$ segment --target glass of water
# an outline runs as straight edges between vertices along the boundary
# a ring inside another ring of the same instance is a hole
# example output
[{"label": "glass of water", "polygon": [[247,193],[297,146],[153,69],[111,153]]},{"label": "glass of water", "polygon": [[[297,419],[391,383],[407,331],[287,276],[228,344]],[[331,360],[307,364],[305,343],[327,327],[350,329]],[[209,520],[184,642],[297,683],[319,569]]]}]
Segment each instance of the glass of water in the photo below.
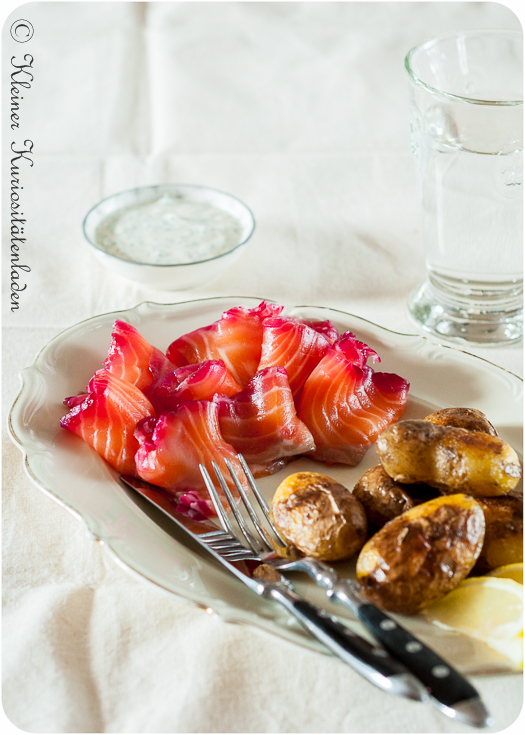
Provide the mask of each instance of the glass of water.
[{"label": "glass of water", "polygon": [[412,148],[418,164],[423,212],[423,237],[428,275],[427,281],[409,297],[409,311],[416,321],[426,332],[454,341],[489,345],[515,342],[522,337],[523,253],[523,211],[522,188],[523,162],[523,49],[521,31],[481,30],[455,34],[430,40],[410,50],[404,62],[409,79]]}]

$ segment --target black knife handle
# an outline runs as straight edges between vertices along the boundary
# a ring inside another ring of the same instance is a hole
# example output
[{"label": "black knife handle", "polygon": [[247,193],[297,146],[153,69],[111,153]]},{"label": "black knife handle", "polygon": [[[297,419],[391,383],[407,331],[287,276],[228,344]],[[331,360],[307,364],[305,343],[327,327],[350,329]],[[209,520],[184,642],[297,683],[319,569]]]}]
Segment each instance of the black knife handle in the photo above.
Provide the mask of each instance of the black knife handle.
[{"label": "black knife handle", "polygon": [[365,603],[357,609],[357,615],[365,625],[381,643],[385,648],[423,683],[431,696],[447,706],[451,707],[457,703],[479,697],[477,690],[469,683],[467,679],[430,648],[374,605]]},{"label": "black knife handle", "polygon": [[412,676],[402,664],[390,657],[383,648],[375,646],[339,622],[336,618],[289,590],[277,586],[268,591],[271,597],[282,604],[307,630],[342,660],[380,689],[418,701],[424,700],[427,695],[420,683]]}]

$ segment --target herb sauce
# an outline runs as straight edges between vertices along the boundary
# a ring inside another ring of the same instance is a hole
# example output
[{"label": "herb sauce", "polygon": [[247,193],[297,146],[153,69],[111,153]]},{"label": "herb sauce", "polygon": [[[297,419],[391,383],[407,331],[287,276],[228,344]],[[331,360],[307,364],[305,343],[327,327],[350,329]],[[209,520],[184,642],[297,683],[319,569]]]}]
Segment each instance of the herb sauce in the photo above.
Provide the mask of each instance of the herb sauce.
[{"label": "herb sauce", "polygon": [[96,244],[106,252],[124,259],[141,263],[164,265],[196,262],[209,259],[230,251],[240,243],[242,234],[241,224],[230,214],[208,203],[184,200],[165,194],[155,201],[128,207],[111,214],[102,221],[96,231]]}]

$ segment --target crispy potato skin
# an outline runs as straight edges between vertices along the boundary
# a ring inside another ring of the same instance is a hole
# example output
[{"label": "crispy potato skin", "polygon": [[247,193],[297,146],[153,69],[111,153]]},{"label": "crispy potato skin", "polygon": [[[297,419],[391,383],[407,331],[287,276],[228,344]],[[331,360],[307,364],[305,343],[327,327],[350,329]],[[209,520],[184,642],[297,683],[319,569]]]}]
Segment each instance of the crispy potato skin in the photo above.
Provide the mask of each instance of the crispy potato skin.
[{"label": "crispy potato skin", "polygon": [[421,484],[404,485],[393,480],[385,471],[382,466],[378,465],[367,471],[356,484],[352,492],[362,504],[365,510],[369,524],[376,529],[380,528],[386,523],[412,507],[439,495],[439,491],[427,485]]},{"label": "crispy potato skin", "polygon": [[377,448],[382,466],[390,477],[401,483],[427,483],[445,493],[463,492],[476,496],[496,496],[504,494],[516,487],[521,476],[521,466],[517,455],[513,448],[499,438],[485,433],[469,431],[465,429],[440,425],[424,420],[405,420],[389,427],[378,437]]},{"label": "crispy potato skin", "polygon": [[357,578],[366,597],[373,603],[386,610],[399,613],[412,614],[435,602],[457,586],[469,573],[477,560],[483,544],[485,521],[482,509],[473,497],[462,494],[457,494],[433,499],[411,509],[389,522],[370,539],[361,550],[357,563]]},{"label": "crispy potato skin", "polygon": [[484,513],[486,526],[484,543],[475,567],[474,572],[480,575],[501,566],[523,561],[523,495],[507,495],[491,498],[479,498],[478,501]]},{"label": "crispy potato skin", "polygon": [[326,561],[334,561],[349,558],[358,552],[365,542],[367,535],[367,519],[362,505],[349,490],[327,476],[312,472],[301,472],[288,477],[278,487],[271,504],[271,514],[274,522],[281,534],[292,544],[307,556]]},{"label": "crispy potato skin", "polygon": [[353,489],[353,494],[362,504],[365,510],[369,524],[379,528],[389,521],[415,505],[414,501],[401,485],[390,478],[381,465],[370,469],[362,476]]},{"label": "crispy potato skin", "polygon": [[498,436],[495,427],[491,424],[483,413],[476,409],[460,407],[442,409],[428,415],[424,420],[440,425],[450,426],[489,434],[493,436]]}]

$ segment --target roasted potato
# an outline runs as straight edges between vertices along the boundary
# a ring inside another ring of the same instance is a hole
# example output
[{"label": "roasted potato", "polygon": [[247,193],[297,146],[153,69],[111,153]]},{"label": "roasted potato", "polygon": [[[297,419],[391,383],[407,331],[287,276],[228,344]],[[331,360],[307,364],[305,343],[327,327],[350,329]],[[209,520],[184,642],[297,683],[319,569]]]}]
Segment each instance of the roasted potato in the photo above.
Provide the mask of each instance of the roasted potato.
[{"label": "roasted potato", "polygon": [[363,505],[369,524],[378,528],[407,510],[413,507],[416,503],[402,485],[395,482],[384,470],[380,465],[370,469],[362,476],[353,489],[352,493]]},{"label": "roasted potato", "polygon": [[485,519],[485,535],[483,547],[474,569],[474,574],[482,574],[501,566],[523,561],[523,497],[516,495],[507,495],[496,497],[479,498],[478,501],[484,513]]},{"label": "roasted potato", "polygon": [[425,420],[405,420],[392,425],[382,432],[377,441],[377,448],[382,466],[390,477],[400,483],[427,483],[445,493],[463,492],[476,496],[496,496],[504,494],[516,487],[521,475],[520,462],[514,449],[501,439],[482,432],[475,432],[460,428],[439,425]]},{"label": "roasted potato", "polygon": [[278,487],[271,503],[271,512],[274,524],[286,540],[306,555],[320,560],[331,561],[346,559],[356,554],[363,545],[367,536],[367,519],[362,505],[349,490],[327,476],[313,472],[300,472],[287,477]]},{"label": "roasted potato", "polygon": [[497,436],[497,431],[482,412],[476,409],[460,407],[442,409],[428,415],[425,420],[439,425],[450,426],[489,434],[493,436]]},{"label": "roasted potato", "polygon": [[483,511],[475,499],[465,494],[456,494],[432,499],[405,512],[388,523],[368,540],[360,552],[357,563],[357,578],[366,597],[373,603],[392,612],[412,614],[437,601],[454,588],[470,573],[481,551],[484,536],[485,522]]},{"label": "roasted potato", "polygon": [[363,475],[355,486],[352,492],[360,501],[364,507],[369,524],[377,529],[403,512],[413,507],[439,495],[439,490],[426,484],[405,484],[394,481],[385,471],[381,464],[370,469]]}]

